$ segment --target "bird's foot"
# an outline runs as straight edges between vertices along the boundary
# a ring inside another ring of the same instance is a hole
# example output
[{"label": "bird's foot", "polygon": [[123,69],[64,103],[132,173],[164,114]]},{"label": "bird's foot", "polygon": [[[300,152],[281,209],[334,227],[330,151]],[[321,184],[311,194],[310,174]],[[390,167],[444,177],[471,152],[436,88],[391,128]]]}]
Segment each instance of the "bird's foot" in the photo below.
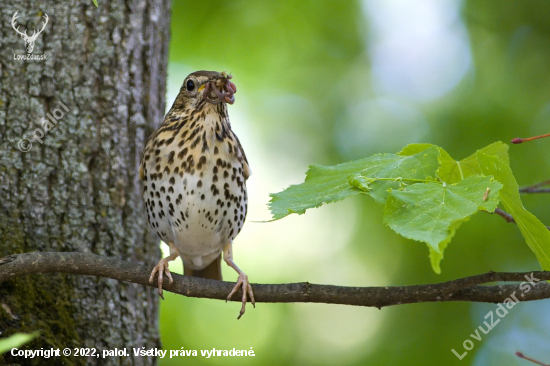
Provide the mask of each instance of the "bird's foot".
[{"label": "bird's foot", "polygon": [[247,275],[243,273],[240,273],[237,282],[228,296],[226,301],[231,299],[232,296],[241,288],[243,293],[242,296],[242,307],[239,315],[237,319],[240,319],[245,312],[245,309],[247,301],[247,293],[250,298],[250,302],[252,303],[253,307],[255,307],[255,301],[253,291],[248,279]]},{"label": "bird's foot", "polygon": [[170,272],[169,268],[169,261],[172,260],[169,256],[160,260],[157,265],[153,269],[149,279],[149,283],[153,284],[155,275],[158,271],[158,292],[161,298],[164,300],[162,287],[163,283],[163,278],[164,272],[169,280],[169,285],[173,284],[173,279]]}]

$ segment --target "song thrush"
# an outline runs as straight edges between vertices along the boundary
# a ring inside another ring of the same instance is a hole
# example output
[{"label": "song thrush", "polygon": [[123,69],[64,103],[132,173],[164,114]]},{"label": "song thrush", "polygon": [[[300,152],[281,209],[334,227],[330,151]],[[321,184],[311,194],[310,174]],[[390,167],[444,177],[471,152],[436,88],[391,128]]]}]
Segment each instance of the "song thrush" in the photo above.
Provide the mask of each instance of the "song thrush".
[{"label": "song thrush", "polygon": [[237,267],[232,258],[232,242],[242,228],[247,212],[247,200],[246,181],[250,174],[248,162],[243,149],[237,137],[231,129],[227,104],[233,104],[236,87],[230,80],[232,76],[223,72],[197,71],[186,77],[175,101],[160,127],[147,141],[140,163],[140,177],[143,182],[143,196],[150,225],[160,238],[170,246],[170,256],[160,260],[151,273],[150,282],[153,283],[154,276],[158,271],[158,291],[162,298],[162,283],[164,273],[173,282],[168,266],[169,262],[180,256],[183,262],[185,275],[221,280],[221,252],[225,262],[239,274],[237,283],[229,294],[228,301],[239,288],[243,290],[241,310],[238,319],[244,314],[248,294],[253,305],[255,304],[252,288],[245,273]]}]

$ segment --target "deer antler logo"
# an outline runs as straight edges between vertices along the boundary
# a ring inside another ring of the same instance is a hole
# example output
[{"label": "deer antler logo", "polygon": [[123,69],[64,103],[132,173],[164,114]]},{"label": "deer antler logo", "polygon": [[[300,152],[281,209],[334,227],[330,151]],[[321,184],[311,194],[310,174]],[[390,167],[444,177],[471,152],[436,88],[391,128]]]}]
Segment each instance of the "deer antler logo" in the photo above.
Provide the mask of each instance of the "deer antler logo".
[{"label": "deer antler logo", "polygon": [[31,37],[26,34],[27,30],[24,32],[19,31],[19,26],[16,27],[16,20],[18,17],[18,12],[16,11],[12,18],[12,26],[15,31],[20,34],[24,41],[27,53],[32,53],[36,40],[38,36],[45,28],[48,22],[48,18],[47,14],[44,15],[45,21],[40,31],[35,30]]}]

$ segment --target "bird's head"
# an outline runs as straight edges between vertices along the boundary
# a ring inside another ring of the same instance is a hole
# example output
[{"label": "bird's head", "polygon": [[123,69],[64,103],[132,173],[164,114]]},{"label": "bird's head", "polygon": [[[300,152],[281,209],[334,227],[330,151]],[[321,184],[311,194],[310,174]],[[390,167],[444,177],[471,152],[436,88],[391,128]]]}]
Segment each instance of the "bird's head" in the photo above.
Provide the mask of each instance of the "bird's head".
[{"label": "bird's head", "polygon": [[229,80],[233,77],[225,72],[205,71],[197,71],[188,75],[185,79],[178,95],[176,102],[180,107],[189,108],[196,108],[203,99],[206,103],[215,104],[226,103],[233,104],[235,99],[233,94],[237,92],[235,84]]}]

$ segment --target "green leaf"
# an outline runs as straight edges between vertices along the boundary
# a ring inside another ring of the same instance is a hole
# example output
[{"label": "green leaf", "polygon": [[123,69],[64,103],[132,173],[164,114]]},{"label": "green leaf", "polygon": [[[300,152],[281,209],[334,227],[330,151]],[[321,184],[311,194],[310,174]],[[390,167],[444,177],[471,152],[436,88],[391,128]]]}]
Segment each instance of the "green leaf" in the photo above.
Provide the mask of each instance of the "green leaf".
[{"label": "green leaf", "polygon": [[460,222],[479,210],[493,212],[499,203],[498,192],[503,185],[488,176],[471,176],[460,182],[452,185],[436,183],[415,184],[408,187],[404,190],[392,190],[384,211],[384,222],[400,235],[414,240],[426,242],[435,252],[441,253],[439,245],[445,241],[449,241]]},{"label": "green leaf", "polygon": [[398,155],[411,156],[419,153],[428,149],[432,147],[435,147],[441,150],[443,150],[442,149],[435,145],[427,143],[413,143],[415,144],[410,144],[406,146],[399,152],[398,151]]},{"label": "green leaf", "polygon": [[485,147],[479,150],[475,153],[460,161],[454,160],[447,152],[440,148],[441,155],[440,160],[441,166],[438,171],[437,174],[440,179],[448,183],[455,183],[470,176],[482,173],[476,153],[480,152],[489,155],[493,155],[497,156],[505,162],[509,163],[508,150],[509,146],[499,141]]},{"label": "green leaf", "polygon": [[[501,142],[496,142],[459,161],[454,160],[444,149],[431,144],[409,144],[397,154],[379,154],[367,158],[330,167],[315,165],[308,170],[304,183],[291,186],[282,192],[271,195],[270,207],[274,220],[282,218],[292,213],[303,214],[307,209],[321,206],[326,203],[335,202],[360,193],[370,195],[379,203],[385,204],[384,215],[384,222],[403,237],[427,243],[430,253],[430,260],[433,270],[437,273],[441,272],[440,262],[443,258],[444,251],[460,225],[478,210],[494,212],[500,201],[503,183],[491,176],[479,160],[479,156],[490,156],[508,167],[508,145]],[[515,183],[516,195],[519,201],[518,187]]]},{"label": "green leaf", "polygon": [[17,348],[29,342],[40,334],[37,330],[31,334],[19,333],[14,334],[7,338],[0,339],[0,355],[12,349],[13,348]]},{"label": "green leaf", "polygon": [[[449,183],[456,183],[472,175],[482,174],[482,172],[477,159],[477,152],[481,152],[490,155],[496,155],[505,162],[509,163],[508,151],[509,147],[508,145],[498,141],[479,150],[475,153],[460,161],[457,161],[450,156],[443,148],[437,147],[440,151],[439,161],[441,166],[437,172],[437,176],[443,181]],[[400,152],[397,154],[404,155],[413,155],[425,150],[430,147],[435,146],[427,143],[419,143],[417,144],[411,144],[407,146]]]},{"label": "green leaf", "polygon": [[[460,161],[454,159],[442,148],[438,147],[440,151],[439,161],[441,165],[437,172],[437,176],[443,181],[449,183],[456,183],[466,178],[475,174],[482,174],[482,172],[475,153]],[[457,221],[451,225],[447,239],[439,243],[439,252],[428,246],[430,254],[429,255],[432,268],[437,275],[441,273],[440,263],[443,258],[443,252],[459,227],[466,219]],[[497,142],[478,150],[489,155],[496,155],[508,163],[508,145],[501,142]],[[424,143],[412,144],[405,147],[399,154],[404,155],[412,155],[424,150],[435,145]]]},{"label": "green leaf", "polygon": [[441,270],[440,263],[444,256],[444,251],[454,235],[456,231],[460,226],[465,221],[469,220],[469,218],[465,218],[464,220],[458,220],[451,224],[449,228],[449,234],[447,238],[439,244],[439,252],[435,251],[432,247],[428,245],[430,262],[433,270],[436,274],[441,274]]},{"label": "green leaf", "polygon": [[533,251],[544,270],[550,270],[550,231],[532,214],[523,207],[519,192],[519,188],[508,163],[497,156],[491,156],[480,151],[476,153],[482,173],[494,175],[496,179],[504,184],[504,188],[499,191],[500,199],[505,210],[512,215],[517,225],[531,250]]},{"label": "green leaf", "polygon": [[[439,152],[438,148],[434,146],[411,156],[407,156],[392,154],[381,154],[329,167],[318,165],[312,165],[306,174],[305,183],[290,186],[282,192],[271,194],[271,200],[269,206],[274,219],[280,219],[292,213],[303,214],[308,208],[315,208],[327,203],[335,202],[360,193],[366,193],[372,196],[378,203],[384,203],[390,188],[395,189],[399,188],[403,183],[397,178],[416,179],[434,179],[435,173],[439,166],[438,160]],[[368,179],[365,178],[382,178],[386,180]]]},{"label": "green leaf", "polygon": [[98,1],[97,0],[93,0],[94,5],[97,7],[98,7]]}]

